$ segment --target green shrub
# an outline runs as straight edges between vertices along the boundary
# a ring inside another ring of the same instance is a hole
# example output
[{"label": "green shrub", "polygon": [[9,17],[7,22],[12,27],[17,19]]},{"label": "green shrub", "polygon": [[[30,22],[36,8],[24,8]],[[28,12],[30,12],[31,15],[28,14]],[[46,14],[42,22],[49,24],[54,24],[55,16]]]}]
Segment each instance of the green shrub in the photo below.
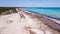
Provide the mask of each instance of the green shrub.
[{"label": "green shrub", "polygon": [[16,13],[15,8],[11,7],[0,7],[0,15],[4,15],[14,13]]}]

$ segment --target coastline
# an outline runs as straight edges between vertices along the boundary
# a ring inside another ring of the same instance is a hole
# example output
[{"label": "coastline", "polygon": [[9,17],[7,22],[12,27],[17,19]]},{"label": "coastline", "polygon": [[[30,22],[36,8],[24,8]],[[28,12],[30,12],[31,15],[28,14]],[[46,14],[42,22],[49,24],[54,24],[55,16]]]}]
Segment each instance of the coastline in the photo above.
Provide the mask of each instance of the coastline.
[{"label": "coastline", "polygon": [[[37,16],[37,19],[40,19],[43,23],[45,22],[46,25],[50,25],[54,29],[60,32],[60,22],[58,20],[53,19],[43,15],[35,14],[36,13],[28,12],[28,11],[25,11],[26,13],[30,13],[31,14],[31,16],[34,16],[32,17],[32,20],[35,16]],[[48,22],[50,22],[48,23]],[[33,15],[32,15],[33,14]],[[41,19],[40,18],[41,18]],[[46,20],[45,20],[46,19]],[[56,26],[55,25],[56,25]]]},{"label": "coastline", "polygon": [[[10,33],[10,34],[17,34],[18,33],[18,34],[31,34],[31,33],[43,34],[44,33],[45,34],[46,33],[46,34],[59,34],[60,33],[60,28],[59,27],[60,27],[60,25],[58,24],[56,22],[50,19],[48,19],[46,16],[43,15],[39,15],[39,14],[31,13],[32,12],[24,11],[24,10],[16,10],[18,13],[9,14],[9,15],[3,15],[3,16],[1,16],[0,23],[3,23],[3,24],[1,24],[1,27],[3,27],[4,29],[3,28],[1,32],[3,31],[3,33],[8,34]],[[8,25],[6,25],[7,21],[9,22]],[[12,22],[10,23],[10,21]],[[6,26],[4,26],[5,24]],[[12,30],[14,30],[12,31]],[[12,32],[14,32],[12,33]],[[5,28],[4,27],[5,27]],[[0,29],[1,30],[1,29]],[[7,33],[8,32],[8,33]],[[15,32],[15,33],[14,33]]]},{"label": "coastline", "polygon": [[[51,28],[53,32],[55,32],[55,34],[57,34],[60,33],[60,24],[58,24],[58,23],[50,19],[46,18],[46,16],[40,15],[39,14],[35,14],[27,11],[22,11],[23,10],[19,11],[20,16],[21,15],[24,16],[28,20],[30,21],[33,22],[34,24],[38,22],[39,23],[39,21],[42,21],[40,23],[42,22],[44,25],[47,25],[47,27]],[[37,21],[34,23],[33,21]],[[32,19],[33,21],[31,21]],[[29,22],[28,23],[30,25]],[[38,27],[35,25],[36,27]],[[25,20],[23,19],[23,20]],[[22,22],[22,23],[24,23]],[[56,31],[58,31],[56,32]],[[57,32],[59,32],[57,33]],[[22,17],[23,18],[23,17]],[[49,29],[50,30],[50,29]],[[53,30],[54,30],[54,31]]]},{"label": "coastline", "polygon": [[60,18],[56,17],[54,17],[42,14],[35,12],[31,11],[27,11],[28,13],[37,14],[35,15],[40,15],[46,18],[54,21],[58,23],[59,24],[60,24],[60,20],[59,22]]},{"label": "coastline", "polygon": [[54,21],[58,23],[59,25],[60,23],[60,18],[56,17],[54,17],[42,14],[35,12],[27,10],[28,11],[24,11],[26,12],[34,14],[39,15],[46,17],[46,18]]},{"label": "coastline", "polygon": [[39,13],[43,15],[45,15],[51,18],[58,19],[56,20],[60,20],[60,14],[59,16],[60,12],[60,9],[58,8],[51,8],[53,7],[49,8],[42,8],[34,7],[36,8],[32,7],[25,7],[27,8],[22,8],[20,9],[26,10],[32,12],[32,11],[35,12]]}]

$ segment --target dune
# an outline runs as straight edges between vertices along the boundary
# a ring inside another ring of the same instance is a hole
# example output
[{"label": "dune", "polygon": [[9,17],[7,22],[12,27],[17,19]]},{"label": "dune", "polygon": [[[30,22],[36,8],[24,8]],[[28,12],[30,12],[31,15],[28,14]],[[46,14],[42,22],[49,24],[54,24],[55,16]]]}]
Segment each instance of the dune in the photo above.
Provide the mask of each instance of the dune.
[{"label": "dune", "polygon": [[8,14],[10,15],[4,15],[0,16],[0,34],[60,34],[60,25],[54,21],[45,17],[45,16],[40,15],[32,13],[25,11],[16,9],[16,11],[19,13]]}]

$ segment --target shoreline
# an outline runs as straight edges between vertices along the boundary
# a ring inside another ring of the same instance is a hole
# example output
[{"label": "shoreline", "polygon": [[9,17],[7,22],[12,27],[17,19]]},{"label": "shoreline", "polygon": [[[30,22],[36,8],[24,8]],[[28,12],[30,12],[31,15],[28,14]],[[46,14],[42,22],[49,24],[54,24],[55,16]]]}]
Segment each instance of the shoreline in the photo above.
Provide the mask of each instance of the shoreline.
[{"label": "shoreline", "polygon": [[[47,18],[46,16],[43,16],[38,14],[35,14],[27,11],[24,12],[27,13],[28,15],[32,16],[33,19],[35,17],[36,18],[37,17],[38,20],[42,21],[46,25],[57,31],[60,32],[60,24],[59,24],[60,22],[56,20],[50,18]],[[59,23],[56,22],[59,22]]]},{"label": "shoreline", "polygon": [[50,18],[52,18],[60,21],[60,17],[54,15],[42,14],[36,11],[31,10],[27,9],[28,10],[22,9],[23,10],[33,13],[41,15],[46,16]]},{"label": "shoreline", "polygon": [[60,18],[56,17],[54,17],[42,14],[36,12],[30,11],[29,10],[24,12],[33,13],[31,14],[39,15],[40,17],[40,15],[47,18],[48,19],[52,20],[58,23],[59,24],[60,24],[60,20],[59,22]]},{"label": "shoreline", "polygon": [[60,20],[59,22],[60,18],[56,17],[54,17],[42,14],[36,12],[30,11],[29,10],[27,11],[26,12],[38,15],[41,15],[47,18],[57,22],[60,24]]},{"label": "shoreline", "polygon": [[[60,25],[57,24],[56,22],[46,18],[45,16],[42,15],[39,15],[39,14],[34,14],[34,13],[31,13],[26,11],[19,10],[19,11],[17,10],[18,13],[13,13],[14,14],[4,15],[1,17],[1,19],[0,19],[0,23],[3,23],[3,24],[1,24],[1,27],[3,27],[4,28],[5,27],[5,29],[0,32],[4,32],[6,34],[6,33],[9,34],[10,33],[10,34],[13,34],[15,32],[15,34],[17,34],[17,33],[20,34],[20,33],[23,34],[24,33],[24,34],[30,33],[31,32],[33,33],[34,32],[34,33],[39,33],[40,34],[40,33],[43,33],[44,31],[41,32],[42,29],[40,29],[40,26],[42,26],[43,29],[45,30],[46,34],[49,34],[49,33],[51,34],[52,33],[54,34],[54,33],[57,34],[57,33],[60,33],[60,29],[59,29]],[[33,27],[31,28],[31,31],[26,31],[29,30],[29,27]],[[5,23],[7,23],[8,22],[7,26]],[[6,25],[6,26],[3,26],[3,25]],[[23,33],[22,30],[23,30]],[[41,23],[43,23],[41,24]],[[46,27],[48,27],[46,28]],[[28,28],[26,29],[26,28]],[[7,31],[7,30],[9,30]],[[14,30],[12,31],[12,30]],[[19,12],[20,11],[20,12]],[[25,29],[24,29],[25,28]],[[7,32],[6,32],[7,31]],[[9,31],[9,32],[8,31]],[[8,33],[7,32],[8,32]],[[13,32],[13,33],[12,33]],[[49,32],[49,33],[48,32]]]}]

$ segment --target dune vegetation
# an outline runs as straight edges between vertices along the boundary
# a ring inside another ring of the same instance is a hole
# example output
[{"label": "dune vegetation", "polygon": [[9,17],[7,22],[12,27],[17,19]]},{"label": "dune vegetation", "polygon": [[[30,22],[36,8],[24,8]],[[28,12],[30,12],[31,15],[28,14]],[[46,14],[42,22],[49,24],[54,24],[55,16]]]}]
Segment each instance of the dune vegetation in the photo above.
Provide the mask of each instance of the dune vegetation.
[{"label": "dune vegetation", "polygon": [[11,7],[0,7],[0,15],[4,15],[14,13],[16,13],[15,8]]}]

